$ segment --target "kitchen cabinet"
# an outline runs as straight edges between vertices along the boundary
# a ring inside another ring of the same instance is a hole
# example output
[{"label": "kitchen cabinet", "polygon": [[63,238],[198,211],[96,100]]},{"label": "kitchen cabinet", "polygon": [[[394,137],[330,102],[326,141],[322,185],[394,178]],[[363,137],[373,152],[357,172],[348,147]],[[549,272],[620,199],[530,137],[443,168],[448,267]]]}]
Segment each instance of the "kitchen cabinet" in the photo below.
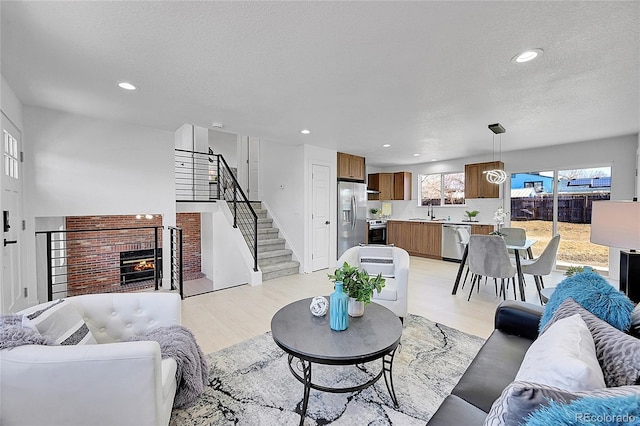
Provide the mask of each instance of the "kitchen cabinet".
[{"label": "kitchen cabinet", "polygon": [[394,173],[377,173],[375,174],[368,174],[368,188],[375,190],[380,192],[377,194],[369,194],[368,200],[390,200],[394,199],[393,197],[394,183]]},{"label": "kitchen cabinet", "polygon": [[338,172],[337,178],[339,179],[362,182],[365,182],[365,158],[355,155],[338,152],[337,155],[337,166]]},{"label": "kitchen cabinet", "polygon": [[485,225],[473,224],[471,228],[471,234],[489,235],[490,233],[494,231],[494,226],[492,225]]},{"label": "kitchen cabinet", "polygon": [[482,172],[495,169],[504,169],[504,164],[500,161],[495,161],[491,162],[467,164],[465,164],[465,199],[480,198],[499,198],[500,194],[500,185],[490,183],[486,179],[486,175]]},{"label": "kitchen cabinet", "polygon": [[411,200],[412,191],[411,190],[412,178],[412,174],[409,172],[398,172],[393,174],[393,200]]},{"label": "kitchen cabinet", "polygon": [[417,256],[441,259],[442,224],[438,223],[401,221],[387,221],[387,243],[405,249],[409,254]]}]

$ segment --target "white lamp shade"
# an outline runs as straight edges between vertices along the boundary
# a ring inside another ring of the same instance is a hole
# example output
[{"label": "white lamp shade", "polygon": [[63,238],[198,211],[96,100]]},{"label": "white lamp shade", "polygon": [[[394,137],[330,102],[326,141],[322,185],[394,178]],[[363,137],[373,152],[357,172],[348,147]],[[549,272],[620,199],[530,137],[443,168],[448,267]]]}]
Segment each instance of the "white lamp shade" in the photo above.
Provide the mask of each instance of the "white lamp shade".
[{"label": "white lamp shade", "polygon": [[591,234],[590,239],[592,243],[613,247],[627,249],[640,249],[640,203],[631,201],[594,201],[592,205]]}]

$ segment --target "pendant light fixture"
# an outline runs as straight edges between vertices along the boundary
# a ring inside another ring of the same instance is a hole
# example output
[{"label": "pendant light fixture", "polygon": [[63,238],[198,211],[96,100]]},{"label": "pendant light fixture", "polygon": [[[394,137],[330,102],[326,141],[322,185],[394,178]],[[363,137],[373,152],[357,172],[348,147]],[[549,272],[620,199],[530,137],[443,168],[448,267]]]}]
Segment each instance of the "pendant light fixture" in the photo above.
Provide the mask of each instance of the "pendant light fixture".
[{"label": "pendant light fixture", "polygon": [[[507,175],[505,171],[501,169],[495,169],[491,170],[483,171],[486,176],[487,181],[494,184],[501,184],[506,181]],[[506,132],[506,129],[499,123],[497,123],[488,125],[488,127],[493,133],[493,159],[495,162],[495,143],[496,135],[498,135],[499,141],[499,154],[498,161],[502,160],[501,159],[501,134]]]}]

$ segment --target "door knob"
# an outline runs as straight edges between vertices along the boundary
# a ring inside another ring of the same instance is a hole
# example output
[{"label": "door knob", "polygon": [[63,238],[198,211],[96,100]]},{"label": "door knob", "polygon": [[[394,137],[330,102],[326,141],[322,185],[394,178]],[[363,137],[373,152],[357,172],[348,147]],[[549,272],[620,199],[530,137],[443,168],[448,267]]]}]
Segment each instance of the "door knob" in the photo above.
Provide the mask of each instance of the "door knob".
[{"label": "door knob", "polygon": [[326,220],[328,221],[325,221],[326,226],[327,225],[330,224],[330,221]]},{"label": "door knob", "polygon": [[4,245],[5,247],[10,244],[16,244],[17,242],[17,240],[10,240],[4,239]]}]

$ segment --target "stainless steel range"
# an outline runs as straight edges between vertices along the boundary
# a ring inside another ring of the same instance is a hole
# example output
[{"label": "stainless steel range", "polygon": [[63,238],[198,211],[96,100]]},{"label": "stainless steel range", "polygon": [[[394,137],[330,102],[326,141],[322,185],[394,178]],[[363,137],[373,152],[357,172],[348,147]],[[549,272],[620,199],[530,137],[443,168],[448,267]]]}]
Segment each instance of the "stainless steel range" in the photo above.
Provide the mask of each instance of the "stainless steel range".
[{"label": "stainless steel range", "polygon": [[369,244],[387,244],[387,223],[386,219],[381,219],[377,220],[369,219],[368,222],[369,226],[368,241]]}]

